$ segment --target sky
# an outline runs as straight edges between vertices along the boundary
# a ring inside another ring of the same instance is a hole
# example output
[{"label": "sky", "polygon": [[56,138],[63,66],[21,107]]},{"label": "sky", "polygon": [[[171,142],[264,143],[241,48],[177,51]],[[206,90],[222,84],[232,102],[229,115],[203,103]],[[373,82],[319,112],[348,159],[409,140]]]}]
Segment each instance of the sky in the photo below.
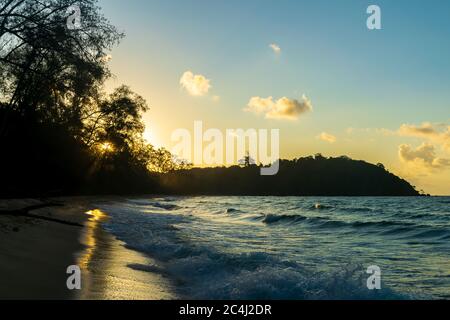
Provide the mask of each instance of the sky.
[{"label": "sky", "polygon": [[[383,163],[386,168],[427,192],[438,195],[450,195],[450,2],[442,0],[424,1],[377,1],[349,0],[343,1],[255,0],[99,0],[103,13],[126,37],[112,51],[110,64],[114,77],[108,84],[109,89],[125,83],[146,99],[151,109],[144,116],[147,128],[145,136],[153,144],[171,149],[175,144],[170,137],[175,130],[185,128],[193,132],[194,121],[202,121],[205,128],[230,129],[280,129],[280,158],[289,159],[321,153],[326,156],[348,156],[374,163]],[[367,27],[368,5],[377,5],[381,11],[381,30],[371,30]]]}]

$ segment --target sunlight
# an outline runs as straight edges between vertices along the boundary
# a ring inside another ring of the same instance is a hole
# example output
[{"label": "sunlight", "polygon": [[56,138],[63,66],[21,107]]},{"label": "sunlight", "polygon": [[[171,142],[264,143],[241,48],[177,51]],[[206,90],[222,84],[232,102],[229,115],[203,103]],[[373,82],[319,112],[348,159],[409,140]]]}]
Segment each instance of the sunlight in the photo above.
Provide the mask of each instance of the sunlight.
[{"label": "sunlight", "polygon": [[112,143],[108,142],[105,142],[99,145],[100,149],[103,153],[109,153],[114,152],[114,145]]},{"label": "sunlight", "polygon": [[[100,227],[100,222],[104,221],[108,216],[99,209],[90,210],[84,213],[89,216],[88,222],[86,224],[86,228],[83,229],[83,233],[80,239],[81,243],[86,246],[84,250],[78,255],[77,261],[77,265],[81,266],[85,270],[89,270],[93,255],[98,248],[96,233]],[[91,284],[86,280],[83,285],[88,286]]]},{"label": "sunlight", "polygon": [[96,221],[101,220],[101,219],[106,217],[106,214],[101,211],[102,210],[96,209],[95,210],[91,210],[86,212],[86,214],[90,216],[89,221]]},{"label": "sunlight", "polygon": [[159,148],[163,147],[163,145],[159,140],[155,132],[156,131],[153,124],[153,128],[150,130],[151,129],[146,129],[143,135],[144,139],[149,143],[154,146],[154,147]]}]

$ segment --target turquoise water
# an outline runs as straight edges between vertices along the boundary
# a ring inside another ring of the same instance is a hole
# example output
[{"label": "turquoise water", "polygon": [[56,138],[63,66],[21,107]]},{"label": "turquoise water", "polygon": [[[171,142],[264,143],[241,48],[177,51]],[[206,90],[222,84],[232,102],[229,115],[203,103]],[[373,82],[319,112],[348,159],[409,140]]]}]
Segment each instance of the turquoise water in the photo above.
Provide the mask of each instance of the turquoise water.
[{"label": "turquoise water", "polygon": [[[145,253],[159,261],[157,266],[129,266],[141,270],[162,273],[174,280],[179,296],[195,299],[450,299],[450,197],[418,198],[247,197],[163,197],[135,199],[100,205],[112,218],[104,227],[133,249]],[[381,268],[381,290],[368,290],[367,285],[367,268],[374,265]]]}]

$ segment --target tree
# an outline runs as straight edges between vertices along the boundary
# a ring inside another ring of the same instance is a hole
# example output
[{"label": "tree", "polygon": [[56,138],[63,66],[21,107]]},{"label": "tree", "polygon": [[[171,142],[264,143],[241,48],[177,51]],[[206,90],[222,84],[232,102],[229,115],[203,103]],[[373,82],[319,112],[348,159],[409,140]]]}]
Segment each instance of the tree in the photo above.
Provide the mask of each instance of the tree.
[{"label": "tree", "polygon": [[252,165],[256,164],[256,162],[250,155],[248,151],[243,159],[241,159],[238,161],[241,166],[246,167],[250,167]]},{"label": "tree", "polygon": [[[106,64],[108,50],[123,36],[101,14],[95,0],[49,0],[45,1],[25,0],[0,0],[0,58],[1,64],[0,97],[7,116],[12,109],[36,121],[54,121],[60,123],[64,122],[74,131],[81,129],[80,117],[98,93],[99,88],[110,74]],[[68,16],[67,9],[75,4],[81,8],[83,24],[79,30],[69,30],[66,25]],[[4,117],[0,128],[4,137],[6,131],[7,117]]]},{"label": "tree", "polygon": [[183,170],[160,175],[160,181],[166,192],[181,195],[221,195],[284,196],[418,196],[419,192],[406,181],[384,170],[380,170],[378,166],[362,161],[343,158],[308,157],[297,160],[280,160],[280,169],[278,174],[273,176],[261,176],[259,168],[254,166],[244,167],[234,166],[227,168],[195,168],[191,170]]},{"label": "tree", "polygon": [[316,153],[318,154],[315,154],[314,158],[317,160],[323,160],[327,159],[320,153]]},{"label": "tree", "polygon": [[[111,75],[107,63],[109,50],[124,36],[104,18],[96,4],[98,0],[0,0],[0,148],[2,155],[0,162],[2,181],[0,189],[5,194],[10,193],[15,195],[18,191],[34,193],[51,190],[59,192],[128,192],[135,190],[151,193],[152,177],[149,170],[167,172],[190,166],[186,163],[176,162],[168,151],[163,149],[156,150],[144,140],[142,114],[148,110],[146,101],[126,86],[121,86],[108,95],[103,90],[105,81]],[[81,13],[81,25],[78,29],[68,28],[67,21],[72,5],[79,6]]]},{"label": "tree", "polygon": [[85,144],[90,147],[106,141],[111,143],[120,151],[127,149],[132,149],[139,143],[135,140],[141,138],[145,128],[141,114],[149,110],[146,102],[142,97],[131,91],[129,87],[122,86],[114,90],[106,99],[102,99],[90,107],[89,113],[83,119],[86,130],[82,138]]}]

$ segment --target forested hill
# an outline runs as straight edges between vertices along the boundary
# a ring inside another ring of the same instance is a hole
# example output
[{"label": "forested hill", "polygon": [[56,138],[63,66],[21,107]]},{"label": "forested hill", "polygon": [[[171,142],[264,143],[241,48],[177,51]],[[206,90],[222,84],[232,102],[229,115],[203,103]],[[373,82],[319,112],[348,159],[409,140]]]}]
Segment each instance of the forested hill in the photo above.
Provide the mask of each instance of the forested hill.
[{"label": "forested hill", "polygon": [[185,195],[262,195],[285,196],[418,196],[419,192],[406,181],[387,171],[382,164],[375,165],[362,161],[351,160],[347,157],[333,158],[325,158],[320,156],[297,159],[290,161],[284,160],[280,161],[280,169],[278,174],[274,176],[260,176],[260,166],[253,165],[245,167],[236,166],[228,168],[196,168],[189,170],[183,170],[161,175],[161,185],[165,193]]}]

